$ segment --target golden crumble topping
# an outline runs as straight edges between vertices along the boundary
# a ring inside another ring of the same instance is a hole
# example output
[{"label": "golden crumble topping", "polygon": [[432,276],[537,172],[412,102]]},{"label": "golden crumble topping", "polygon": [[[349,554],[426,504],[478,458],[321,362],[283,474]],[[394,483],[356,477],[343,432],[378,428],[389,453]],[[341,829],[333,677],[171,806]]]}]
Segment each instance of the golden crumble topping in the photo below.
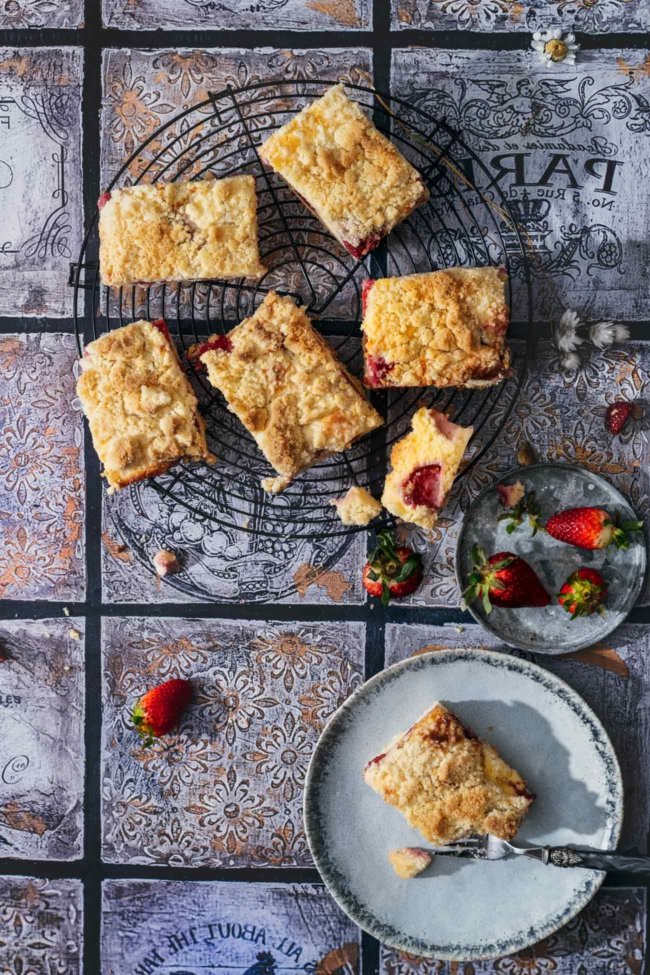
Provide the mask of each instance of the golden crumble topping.
[{"label": "golden crumble topping", "polygon": [[344,525],[366,526],[381,513],[382,505],[366,489],[356,486],[352,486],[341,499],[333,499],[330,503],[336,508],[338,517]]},{"label": "golden crumble topping", "polygon": [[172,281],[241,277],[259,278],[264,272],[258,252],[255,180],[253,176],[235,176],[222,179],[149,184],[142,184],[112,191],[101,198],[99,223],[101,276],[103,284],[118,286],[139,282]]},{"label": "golden crumble topping", "polygon": [[360,383],[339,363],[326,341],[314,330],[306,313],[290,299],[270,292],[254,314],[229,333],[226,339],[215,337],[219,347],[200,352],[200,358],[207,368],[210,382],[223,393],[229,406],[253,436],[269,462],[282,477],[262,483],[265,489],[278,493],[301,471],[329,455],[346,449],[354,440],[381,425],[383,420],[367,401]]},{"label": "golden crumble topping", "polygon": [[380,133],[358,105],[347,97],[343,85],[337,85],[302,111],[269,138],[260,149],[262,158],[287,181],[339,241],[357,258],[367,252],[398,223],[428,198],[428,192],[419,174],[387,138]]},{"label": "golden crumble topping", "polygon": [[423,849],[405,847],[389,851],[388,858],[397,876],[403,879],[411,879],[418,875],[430,865],[432,861],[432,855]]},{"label": "golden crumble topping", "polygon": [[112,490],[163,472],[181,459],[214,461],[206,445],[204,423],[198,412],[196,398],[178,360],[175,348],[161,330],[149,322],[139,321],[107,333],[88,345],[80,362],[81,374],[77,383],[77,392],[89,424],[95,449],[104,468],[103,472]]},{"label": "golden crumble topping", "polygon": [[393,446],[390,457],[392,470],[386,477],[382,499],[383,506],[397,517],[426,529],[432,529],[445,502],[474,429],[460,426],[451,422],[446,415],[432,409],[422,408],[413,415],[411,432],[406,435]]},{"label": "golden crumble topping", "polygon": [[381,754],[369,762],[364,773],[365,780],[384,800],[402,813],[410,825],[418,829],[427,840],[437,845],[443,845],[473,834],[491,833],[506,840],[513,839],[534,798],[520,775],[503,760],[494,747],[480,740],[465,728],[456,716],[438,702]]},{"label": "golden crumble topping", "polygon": [[367,283],[364,289],[364,318],[363,323],[365,368],[364,383],[370,387],[410,386],[463,387],[493,386],[507,375],[510,364],[510,353],[505,341],[509,318],[509,310],[505,301],[506,270],[496,267],[480,268],[456,268],[401,277],[386,278]]}]

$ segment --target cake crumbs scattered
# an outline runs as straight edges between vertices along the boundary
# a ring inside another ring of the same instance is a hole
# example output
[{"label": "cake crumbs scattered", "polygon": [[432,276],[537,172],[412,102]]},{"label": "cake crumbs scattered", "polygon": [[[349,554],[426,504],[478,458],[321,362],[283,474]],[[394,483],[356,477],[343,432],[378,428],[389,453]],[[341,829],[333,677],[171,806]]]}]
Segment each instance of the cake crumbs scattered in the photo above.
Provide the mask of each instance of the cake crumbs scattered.
[{"label": "cake crumbs scattered", "polygon": [[68,636],[72,639],[77,641],[81,641],[81,632],[75,628],[71,628],[68,632]]},{"label": "cake crumbs scattered", "polygon": [[388,858],[397,876],[403,879],[410,879],[416,876],[429,866],[432,861],[432,855],[427,851],[419,848],[407,847],[389,851]]},{"label": "cake crumbs scattered", "polygon": [[454,628],[455,632],[459,633],[463,633],[465,629],[463,626],[454,626]]},{"label": "cake crumbs scattered", "polygon": [[159,550],[153,558],[153,563],[157,574],[160,578],[164,578],[168,574],[174,574],[180,571],[181,567],[180,563],[176,554],[168,550]]},{"label": "cake crumbs scattered", "polygon": [[71,616],[70,615],[70,611],[68,607],[63,607],[63,614],[67,617]]}]

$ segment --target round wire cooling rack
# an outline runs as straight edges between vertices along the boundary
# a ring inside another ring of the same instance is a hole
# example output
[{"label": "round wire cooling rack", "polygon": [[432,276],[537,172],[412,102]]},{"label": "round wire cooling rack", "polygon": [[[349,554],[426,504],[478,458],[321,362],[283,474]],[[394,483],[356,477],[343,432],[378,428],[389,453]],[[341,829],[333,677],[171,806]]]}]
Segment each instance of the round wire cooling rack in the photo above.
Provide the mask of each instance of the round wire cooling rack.
[{"label": "round wire cooling rack", "polygon": [[367,256],[357,261],[346,252],[278,176],[261,165],[258,149],[265,138],[337,82],[299,79],[256,83],[239,89],[227,88],[184,110],[151,134],[130,156],[107,188],[138,183],[250,174],[256,178],[260,256],[268,271],[260,281],[203,281],[186,284],[157,284],[109,289],[99,283],[96,213],[85,237],[78,262],[71,267],[70,283],[74,288],[74,321],[79,345],[138,318],[164,318],[182,353],[211,334],[226,332],[254,311],[270,289],[287,294],[304,304],[316,328],[329,340],[340,360],[357,376],[361,371],[361,288],[365,278],[408,274],[454,266],[506,265],[510,306],[514,281],[523,339],[514,343],[512,376],[497,386],[479,390],[397,389],[370,393],[387,425],[361,439],[346,452],[323,461],[299,476],[281,495],[271,496],[262,491],[260,479],[275,475],[250,436],[208,382],[204,373],[185,359],[207,426],[209,447],[219,459],[212,467],[182,463],[150,482],[156,491],[196,516],[198,521],[266,536],[321,539],[361,530],[355,526],[342,526],[330,502],[355,484],[380,497],[391,445],[407,431],[415,406],[426,405],[451,414],[455,422],[474,426],[467,463],[458,478],[465,477],[495,442],[513,407],[524,379],[533,339],[531,324],[531,275],[526,248],[505,197],[483,163],[452,127],[409,103],[358,84],[345,84],[348,92],[423,175],[431,197]]}]

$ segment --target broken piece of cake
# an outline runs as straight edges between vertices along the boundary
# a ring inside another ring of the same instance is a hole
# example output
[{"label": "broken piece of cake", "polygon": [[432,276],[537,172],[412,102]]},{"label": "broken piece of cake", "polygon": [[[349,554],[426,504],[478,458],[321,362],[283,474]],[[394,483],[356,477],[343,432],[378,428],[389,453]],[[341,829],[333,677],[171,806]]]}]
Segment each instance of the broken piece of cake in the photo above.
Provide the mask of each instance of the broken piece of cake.
[{"label": "broken piece of cake", "polygon": [[431,864],[433,858],[431,853],[423,849],[412,847],[404,847],[389,852],[388,858],[397,876],[403,879],[411,879],[417,876]]},{"label": "broken piece of cake", "polygon": [[395,516],[429,530],[435,526],[440,510],[444,505],[474,429],[455,424],[444,414],[432,409],[421,408],[412,417],[412,430],[392,447],[390,458],[392,470],[387,476],[382,497],[382,505]]},{"label": "broken piece of cake", "polygon": [[357,486],[352,486],[341,499],[332,499],[329,503],[336,508],[337,514],[343,524],[347,526],[366,526],[382,512],[382,505],[364,488]]},{"label": "broken piece of cake", "polygon": [[380,426],[384,421],[367,400],[362,386],[337,359],[327,342],[314,329],[305,311],[289,298],[270,292],[256,311],[225,336],[216,336],[190,352],[206,366],[210,383],[222,392],[230,409],[245,426],[280,477],[262,481],[264,489],[276,494],[286,487],[297,474],[326,457],[346,449],[358,438]]},{"label": "broken piece of cake", "polygon": [[509,374],[511,358],[506,342],[506,334],[509,323],[509,310],[505,297],[506,269],[501,267],[451,268],[439,271],[365,281],[362,292],[363,312],[364,384],[373,388],[434,386],[476,388],[494,385]]},{"label": "broken piece of cake", "polygon": [[365,782],[405,817],[409,824],[420,831],[427,841],[440,846],[474,834],[490,833],[506,840],[513,839],[534,799],[521,776],[502,759],[494,747],[482,741],[462,725],[459,719],[442,704],[437,703],[367,765],[364,772]]},{"label": "broken piece of cake", "polygon": [[356,259],[370,252],[397,224],[428,199],[429,193],[419,173],[375,126],[358,105],[347,96],[344,86],[340,84],[331,88],[321,97],[305,108],[265,141],[260,150],[262,159],[284,178],[289,185],[334,236]]},{"label": "broken piece of cake", "polygon": [[94,446],[111,490],[122,488],[165,471],[180,460],[213,462],[215,458],[207,448],[204,423],[198,411],[197,399],[181,367],[175,347],[169,336],[163,320],[156,323],[138,321],[109,332],[87,345],[80,363],[81,373],[77,382],[77,392],[89,424]]},{"label": "broken piece of cake", "polygon": [[99,204],[100,268],[103,285],[120,286],[140,283],[239,278],[258,278],[265,273],[258,251],[256,194],[254,176],[242,175],[218,179],[134,185],[102,194]]}]

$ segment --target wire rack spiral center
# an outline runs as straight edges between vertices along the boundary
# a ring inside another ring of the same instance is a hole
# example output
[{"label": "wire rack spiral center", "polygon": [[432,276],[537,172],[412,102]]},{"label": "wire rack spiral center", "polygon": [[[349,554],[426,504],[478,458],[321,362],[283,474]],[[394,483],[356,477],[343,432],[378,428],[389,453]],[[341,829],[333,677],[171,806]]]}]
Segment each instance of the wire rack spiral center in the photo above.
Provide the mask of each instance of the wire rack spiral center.
[{"label": "wire rack spiral center", "polygon": [[251,438],[200,370],[186,362],[207,424],[209,446],[219,459],[213,467],[182,464],[151,482],[158,493],[191,512],[199,521],[276,538],[322,538],[359,530],[342,526],[329,502],[357,484],[380,496],[392,444],[407,431],[411,415],[419,405],[434,406],[475,431],[462,477],[481,459],[499,434],[514,405],[523,379],[532,339],[530,273],[526,250],[507,202],[480,159],[454,129],[414,105],[357,84],[346,89],[421,173],[430,191],[430,200],[394,230],[374,252],[359,261],[349,255],[275,173],[260,162],[259,146],[274,131],[327,90],[335,82],[303,79],[262,83],[212,94],[169,120],[136,149],[106,189],[139,183],[251,174],[256,178],[260,256],[268,271],[260,281],[204,281],[187,284],[155,284],[108,290],[100,284],[97,256],[97,217],[85,237],[78,264],[72,266],[70,284],[75,288],[74,317],[79,347],[108,330],[138,319],[165,319],[182,356],[193,344],[215,333],[225,333],[254,311],[271,289],[291,296],[304,304],[316,328],[328,339],[340,360],[357,376],[361,373],[361,288],[365,278],[400,275],[458,266],[506,265],[517,301],[522,339],[515,347],[513,376],[495,387],[479,390],[402,389],[372,393],[372,401],[387,424],[341,453],[304,472],[280,496],[268,496],[259,481],[274,474]]}]

